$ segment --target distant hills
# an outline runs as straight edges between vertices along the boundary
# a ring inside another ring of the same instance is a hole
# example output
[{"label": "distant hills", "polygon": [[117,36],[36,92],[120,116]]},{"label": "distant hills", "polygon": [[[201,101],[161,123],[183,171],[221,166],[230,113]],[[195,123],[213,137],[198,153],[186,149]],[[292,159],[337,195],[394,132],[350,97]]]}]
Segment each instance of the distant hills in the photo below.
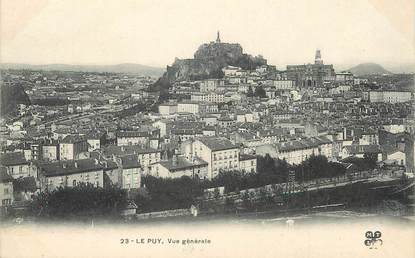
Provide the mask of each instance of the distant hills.
[{"label": "distant hills", "polygon": [[350,72],[357,76],[371,75],[380,74],[378,75],[385,74],[392,74],[392,73],[384,68],[380,65],[375,63],[363,63],[349,69]]},{"label": "distant hills", "polygon": [[149,66],[131,63],[127,63],[112,65],[79,65],[57,64],[36,65],[13,63],[4,63],[0,65],[0,69],[27,69],[34,70],[57,71],[69,71],[92,72],[104,72],[117,73],[138,74],[146,76],[150,76],[159,77],[165,72],[164,68],[153,67]]}]

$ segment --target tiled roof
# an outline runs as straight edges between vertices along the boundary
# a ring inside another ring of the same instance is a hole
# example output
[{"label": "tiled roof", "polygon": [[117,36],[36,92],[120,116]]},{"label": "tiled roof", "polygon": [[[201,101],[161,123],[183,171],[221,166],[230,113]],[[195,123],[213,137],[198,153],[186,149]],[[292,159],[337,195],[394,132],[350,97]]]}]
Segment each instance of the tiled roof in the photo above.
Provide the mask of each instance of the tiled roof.
[{"label": "tiled roof", "polygon": [[0,164],[3,166],[8,166],[21,165],[28,164],[28,162],[25,157],[23,152],[13,152],[9,153],[6,153],[1,155],[0,158]]},{"label": "tiled roof", "polygon": [[103,154],[106,156],[110,156],[114,155],[117,156],[121,156],[133,154],[139,154],[156,153],[161,151],[155,149],[149,148],[143,148],[139,145],[121,146],[110,145],[102,149]]},{"label": "tiled roof", "polygon": [[134,155],[128,155],[122,156],[120,157],[122,165],[122,167],[126,169],[131,168],[136,168],[140,167],[137,156],[133,154]]},{"label": "tiled roof", "polygon": [[256,159],[256,156],[247,154],[240,154],[239,159],[241,161],[245,160],[249,160]]},{"label": "tiled roof", "polygon": [[189,161],[185,158],[181,156],[178,156],[176,161],[174,161],[171,159],[167,161],[163,161],[159,162],[159,163],[170,171],[172,172],[183,169],[195,167],[206,166],[208,165],[208,163],[199,158],[195,157],[194,161],[192,162]]},{"label": "tiled roof", "polygon": [[303,149],[315,148],[321,145],[332,143],[327,137],[322,136],[320,137],[312,137],[299,140],[297,140],[286,142],[282,142],[275,145],[279,151],[291,151]]},{"label": "tiled roof", "polygon": [[346,149],[349,154],[355,154],[372,153],[381,153],[381,149],[380,149],[379,145],[348,145],[350,146],[345,146],[342,148]]},{"label": "tiled roof", "polygon": [[97,161],[99,160],[91,159],[82,159],[80,160],[76,160],[60,161],[54,162],[38,163],[38,167],[44,172],[46,177],[74,174],[95,171],[103,170],[104,166]]},{"label": "tiled roof", "polygon": [[151,133],[148,131],[119,131],[121,132],[117,132],[116,135],[118,137],[147,137],[151,136]]},{"label": "tiled roof", "polygon": [[197,138],[197,139],[209,148],[214,151],[215,151],[238,148],[238,146],[234,145],[231,141],[223,137],[199,137],[201,138]]},{"label": "tiled roof", "polygon": [[66,136],[66,137],[62,139],[61,143],[75,143],[84,141],[86,139],[82,136],[76,135],[70,135]]}]

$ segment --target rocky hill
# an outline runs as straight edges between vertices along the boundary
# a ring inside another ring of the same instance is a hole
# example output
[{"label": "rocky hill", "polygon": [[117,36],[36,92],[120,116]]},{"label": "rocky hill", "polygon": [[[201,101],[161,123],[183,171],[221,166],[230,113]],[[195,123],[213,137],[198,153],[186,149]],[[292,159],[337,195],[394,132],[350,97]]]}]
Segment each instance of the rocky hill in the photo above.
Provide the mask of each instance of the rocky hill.
[{"label": "rocky hill", "polygon": [[30,103],[29,97],[28,97],[23,88],[21,85],[7,85],[3,84],[5,85],[1,85],[0,89],[1,101],[1,105],[0,114],[2,117],[16,111],[17,109],[18,104],[22,104],[29,105]]},{"label": "rocky hill", "polygon": [[373,63],[362,63],[364,64],[360,64],[354,67],[349,69],[350,72],[357,76],[371,75],[380,74],[378,75],[385,74],[391,74],[391,72],[383,68],[381,65]]},{"label": "rocky hill", "polygon": [[187,80],[197,80],[211,78],[223,78],[222,68],[223,68],[229,65],[240,67],[244,69],[254,69],[259,66],[267,64],[267,60],[260,56],[255,57],[244,53],[240,44],[226,43],[222,43],[219,41],[201,45],[195,53],[193,59],[180,59],[176,58],[174,62],[171,66],[167,66],[167,70],[161,78],[152,86],[152,90],[160,90],[168,88],[172,83]]}]

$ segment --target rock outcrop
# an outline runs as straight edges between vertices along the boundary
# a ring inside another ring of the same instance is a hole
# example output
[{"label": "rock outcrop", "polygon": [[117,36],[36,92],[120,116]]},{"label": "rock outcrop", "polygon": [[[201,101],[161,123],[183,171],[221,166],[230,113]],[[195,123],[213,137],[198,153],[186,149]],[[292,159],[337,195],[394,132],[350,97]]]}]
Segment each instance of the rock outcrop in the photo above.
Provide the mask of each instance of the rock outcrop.
[{"label": "rock outcrop", "polygon": [[201,45],[195,53],[193,59],[180,59],[176,58],[174,62],[171,66],[167,66],[167,70],[164,74],[152,87],[153,90],[160,90],[164,89],[175,82],[189,80],[198,80],[212,78],[223,78],[223,73],[221,69],[229,65],[240,67],[249,70],[254,69],[259,66],[266,65],[268,61],[261,56],[255,57],[244,53],[242,48],[239,44],[215,42]]}]

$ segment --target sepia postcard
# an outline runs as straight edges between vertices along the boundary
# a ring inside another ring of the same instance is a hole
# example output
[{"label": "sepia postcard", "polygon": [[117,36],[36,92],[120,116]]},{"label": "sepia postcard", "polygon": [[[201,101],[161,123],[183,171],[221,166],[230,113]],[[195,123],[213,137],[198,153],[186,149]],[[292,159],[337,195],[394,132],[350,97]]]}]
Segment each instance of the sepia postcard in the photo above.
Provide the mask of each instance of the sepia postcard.
[{"label": "sepia postcard", "polygon": [[115,257],[343,257],[394,257],[415,257],[415,116],[415,2],[411,0],[193,0],[0,0],[0,258]]}]

